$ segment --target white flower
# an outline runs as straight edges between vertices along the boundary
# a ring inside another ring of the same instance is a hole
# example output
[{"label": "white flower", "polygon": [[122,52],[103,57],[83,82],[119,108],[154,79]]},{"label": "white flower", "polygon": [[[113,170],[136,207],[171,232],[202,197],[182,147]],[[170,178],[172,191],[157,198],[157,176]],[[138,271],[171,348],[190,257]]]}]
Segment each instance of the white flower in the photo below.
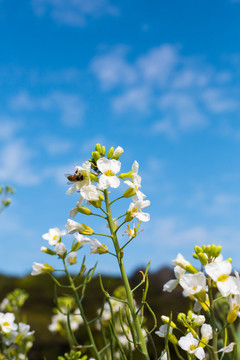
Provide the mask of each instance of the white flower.
[{"label": "white flower", "polygon": [[203,290],[206,290],[206,279],[205,275],[201,272],[197,272],[199,273],[191,274],[186,274],[182,275],[179,282],[180,284],[184,290],[184,296],[187,296],[196,294]]},{"label": "white flower", "polygon": [[202,337],[206,338],[207,340],[208,341],[212,339],[213,335],[212,329],[211,325],[207,324],[203,324],[201,327],[201,331]]},{"label": "white flower", "polygon": [[108,252],[108,247],[106,245],[102,244],[96,239],[93,238],[92,240],[91,251],[90,253],[92,254],[94,253],[103,254],[107,252]]},{"label": "white flower", "polygon": [[199,347],[199,340],[193,337],[192,333],[189,332],[187,335],[180,338],[178,343],[181,348],[186,351],[190,354],[194,354],[197,359],[203,360],[205,357],[205,353],[202,347]]},{"label": "white flower", "polygon": [[8,313],[0,313],[0,323],[1,331],[6,334],[17,330],[17,324],[14,323],[15,319],[15,317],[13,313],[12,313],[6,312]]},{"label": "white flower", "polygon": [[150,205],[150,201],[148,200],[142,201],[144,200],[138,200],[134,195],[133,199],[133,203],[131,203],[127,212],[128,213],[129,213],[131,217],[136,217],[139,221],[148,222],[150,219],[150,215],[147,213],[142,212],[142,210]]},{"label": "white flower", "polygon": [[18,333],[22,335],[24,339],[25,338],[28,337],[34,334],[35,333],[34,329],[33,331],[30,331],[30,325],[23,323],[20,322],[19,325],[18,329]]},{"label": "white flower", "polygon": [[66,230],[61,231],[59,228],[53,228],[49,229],[49,232],[42,235],[42,238],[48,241],[50,245],[56,245],[56,243],[60,241],[61,237],[65,235],[66,234]]},{"label": "white flower", "polygon": [[110,186],[111,187],[116,188],[120,185],[120,181],[118,177],[115,174],[119,172],[121,167],[121,162],[117,160],[113,159],[112,160],[105,158],[100,158],[97,162],[97,166],[99,170],[102,174],[99,179],[98,187],[102,190],[106,189]]},{"label": "white flower", "polygon": [[236,294],[238,293],[238,289],[236,280],[237,279],[232,276],[230,276],[232,270],[232,266],[230,262],[227,260],[219,262],[207,264],[205,267],[206,272],[216,283],[219,291],[222,295],[223,296],[227,296],[230,294]]},{"label": "white flower", "polygon": [[79,223],[73,220],[69,219],[68,218],[67,223],[65,226],[67,229],[69,234],[74,234],[75,232],[82,231],[83,229],[83,228],[82,224]]},{"label": "white flower", "polygon": [[190,262],[189,262],[186,260],[185,259],[181,253],[179,253],[176,258],[177,259],[175,259],[172,261],[173,265],[177,266],[175,265],[177,265],[183,268],[186,268],[186,266],[191,265]]},{"label": "white flower", "polygon": [[82,165],[83,166],[76,166],[75,169],[75,174],[78,175],[83,175],[84,179],[79,181],[76,181],[66,192],[66,194],[72,194],[76,191],[74,190],[80,191],[83,186],[88,185],[91,181],[89,176],[91,167],[91,163],[89,161],[85,161]]},{"label": "white flower", "polygon": [[[168,324],[164,324],[160,326],[158,331],[155,332],[157,336],[158,335],[160,337],[164,338],[166,336],[168,328]],[[171,326],[170,325],[169,332],[170,333],[172,333],[173,330]]]},{"label": "white flower", "polygon": [[220,352],[228,353],[233,351],[234,347],[236,344],[235,342],[231,342],[229,345],[222,348],[217,351],[217,353]]},{"label": "white flower", "polygon": [[66,260],[67,260],[67,262],[71,265],[76,264],[77,262],[77,252],[75,251],[73,251],[69,253]]},{"label": "white flower", "polygon": [[194,319],[194,323],[198,326],[200,326],[204,324],[205,320],[206,320],[204,315],[197,315],[193,313],[192,314],[192,318]]},{"label": "white flower", "polygon": [[77,241],[77,244],[80,246],[86,244],[92,243],[92,240],[90,238],[78,233],[73,235],[75,236],[75,237]]},{"label": "white flower", "polygon": [[168,360],[167,353],[166,351],[161,354],[160,360]]},{"label": "white flower", "polygon": [[163,288],[163,292],[164,291],[170,292],[174,290],[178,284],[182,275],[185,274],[185,269],[184,269],[177,265],[177,266],[174,267],[174,271],[176,278],[176,279],[169,280],[168,282],[164,284]]},{"label": "white flower", "polygon": [[112,158],[117,160],[122,154],[124,151],[122,147],[119,146],[114,150]]},{"label": "white flower", "polygon": [[80,192],[83,198],[87,201],[98,201],[99,199],[100,191],[94,185],[89,183],[90,184],[85,185],[81,188]]},{"label": "white flower", "polygon": [[138,171],[139,165],[137,161],[134,161],[133,165],[132,166],[132,170],[133,174],[132,177],[133,181],[128,180],[124,181],[124,183],[135,190],[137,197],[140,200],[142,200],[147,197],[138,189],[141,187],[141,178],[138,174]]},{"label": "white flower", "polygon": [[45,272],[53,272],[54,270],[55,269],[51,266],[47,264],[43,264],[35,262],[34,262],[32,266],[33,270],[31,273],[32,277],[33,276],[39,275]]},{"label": "white flower", "polygon": [[62,256],[66,253],[66,249],[65,245],[61,242],[57,243],[55,246],[55,250],[57,254],[57,255]]}]

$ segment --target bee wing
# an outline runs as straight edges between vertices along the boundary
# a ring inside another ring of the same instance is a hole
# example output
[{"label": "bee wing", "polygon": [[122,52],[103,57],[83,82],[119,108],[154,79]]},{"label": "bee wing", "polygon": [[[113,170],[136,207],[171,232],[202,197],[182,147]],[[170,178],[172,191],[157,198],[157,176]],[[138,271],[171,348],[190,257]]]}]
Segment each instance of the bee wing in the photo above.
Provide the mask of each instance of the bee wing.
[{"label": "bee wing", "polygon": [[[74,183],[68,180],[67,182],[68,185],[72,185]],[[65,173],[67,174],[64,174],[64,176],[68,179],[68,176],[72,174]]]}]

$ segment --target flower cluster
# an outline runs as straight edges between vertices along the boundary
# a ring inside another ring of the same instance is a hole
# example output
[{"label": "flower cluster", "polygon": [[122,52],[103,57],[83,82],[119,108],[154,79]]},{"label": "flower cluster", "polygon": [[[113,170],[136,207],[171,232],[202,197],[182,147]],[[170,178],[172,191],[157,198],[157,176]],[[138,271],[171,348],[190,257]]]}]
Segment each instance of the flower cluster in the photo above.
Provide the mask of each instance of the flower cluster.
[{"label": "flower cluster", "polygon": [[[134,223],[132,230],[129,224],[125,232],[130,241],[137,236],[139,227],[141,222],[146,222],[150,220],[150,214],[141,211],[150,205],[150,200],[145,200],[146,196],[140,191],[141,185],[141,177],[138,172],[139,170],[139,165],[137,161],[134,162],[130,171],[126,173],[120,173],[121,165],[119,158],[123,154],[123,149],[119,146],[115,149],[112,147],[105,156],[105,147],[97,143],[94,150],[91,158],[80,166],[76,166],[74,175],[68,175],[68,178],[71,183],[71,187],[67,190],[66,194],[80,193],[80,197],[77,202],[75,208],[71,209],[70,213],[70,217],[74,218],[78,213],[90,216],[90,215],[99,216],[105,218],[106,211],[102,209],[102,203],[105,202],[106,191],[110,188],[118,188],[122,179],[128,187],[120,198],[127,198],[132,197],[132,201],[129,205],[127,211],[118,218],[124,217],[124,222],[119,227],[116,221],[114,226],[116,231],[125,223],[127,223],[134,219],[138,221],[137,227]],[[51,255],[56,255],[70,265],[77,264],[77,252],[84,244],[90,244],[90,253],[102,255],[109,252],[108,246],[91,236],[97,233],[86,224],[78,222],[69,218],[65,226],[67,230],[60,230],[58,227],[50,228],[48,233],[43,234],[43,239],[47,241],[50,247],[42,246],[41,251]],[[54,268],[50,265],[34,262],[32,275],[36,275],[53,272]],[[67,233],[75,236],[69,251],[66,245],[62,240]],[[96,209],[100,209],[103,215],[95,214],[89,207],[91,206]],[[107,220],[107,225],[109,228],[109,223]],[[98,234],[99,235],[108,236],[104,234]]]},{"label": "flower cluster", "polygon": [[[189,311],[187,315],[183,313],[178,314],[177,320],[184,328],[185,335],[178,338],[173,332],[174,329],[179,330],[176,324],[167,317],[161,317],[166,325],[162,325],[157,333],[161,337],[166,338],[176,346],[178,346],[192,357],[202,360],[207,358],[214,359],[218,359],[217,352],[227,353],[234,350],[235,341],[229,342],[231,338],[236,339],[233,332],[228,335],[227,329],[231,329],[231,325],[240,315],[240,281],[238,273],[232,274],[232,268],[231,259],[224,260],[221,254],[221,246],[209,245],[203,247],[195,246],[194,258],[199,260],[201,264],[201,272],[189,262],[180,254],[173,261],[174,266],[174,271],[176,279],[170,280],[164,285],[163,290],[169,292],[173,291],[178,284],[182,287],[183,295],[194,302],[193,311]],[[224,309],[228,309],[226,314],[224,314]],[[206,315],[201,315],[202,311]],[[224,347],[220,346],[225,343]]]},{"label": "flower cluster", "polygon": [[23,305],[28,296],[23,290],[17,289],[10,293],[5,297],[1,303],[1,310],[6,312],[0,312],[0,335],[1,343],[0,347],[1,349],[0,353],[1,359],[12,359],[27,360],[27,353],[31,348],[33,344],[33,337],[34,331],[30,331],[30,326],[22,322],[17,322],[16,320],[17,316],[19,319],[19,310]]}]

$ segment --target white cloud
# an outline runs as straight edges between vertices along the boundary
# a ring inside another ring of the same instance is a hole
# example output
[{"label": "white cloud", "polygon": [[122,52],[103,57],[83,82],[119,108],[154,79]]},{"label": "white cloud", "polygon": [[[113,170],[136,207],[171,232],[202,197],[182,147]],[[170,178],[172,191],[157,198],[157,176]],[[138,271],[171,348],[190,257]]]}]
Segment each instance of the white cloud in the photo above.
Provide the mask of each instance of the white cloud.
[{"label": "white cloud", "polygon": [[119,11],[117,7],[110,4],[109,0],[87,0],[89,1],[81,0],[32,0],[33,9],[35,14],[39,17],[43,17],[46,13],[50,15],[53,19],[59,23],[71,26],[85,26],[89,17],[93,17],[96,18],[104,15],[119,16]]},{"label": "white cloud", "polygon": [[14,136],[18,130],[22,127],[22,123],[14,119],[4,115],[0,115],[0,139],[3,140],[8,140]]},{"label": "white cloud", "polygon": [[168,248],[176,248],[176,254],[180,249],[181,253],[185,247],[191,245],[193,250],[194,245],[211,244],[213,243],[223,245],[225,242],[229,245],[234,243],[239,242],[240,234],[240,230],[234,229],[231,227],[221,225],[209,228],[205,225],[198,225],[190,226],[182,223],[174,217],[169,217],[165,218],[159,218],[155,220],[152,220],[152,230],[151,235],[147,236],[146,240],[152,239],[152,244],[157,245],[161,248],[166,243]]},{"label": "white cloud", "polygon": [[129,110],[137,111],[141,113],[147,113],[149,108],[150,100],[151,102],[151,97],[149,89],[146,87],[136,87],[126,91],[124,94],[118,96],[112,100],[112,106],[115,111],[119,113],[125,112]]},{"label": "white cloud", "polygon": [[40,177],[39,173],[31,168],[30,163],[34,155],[33,151],[26,146],[25,142],[21,139],[16,139],[11,141],[6,144],[2,145],[1,151],[0,168],[0,180],[4,182],[8,182],[12,184],[27,185],[34,185],[40,183]]},{"label": "white cloud", "polygon": [[221,91],[217,89],[208,89],[203,93],[202,97],[205,103],[207,108],[211,111],[215,113],[221,114],[222,113],[234,111],[239,108],[239,103],[236,99],[232,99]]},{"label": "white cloud", "polygon": [[136,67],[139,68],[139,75],[148,82],[152,82],[157,84],[159,86],[165,86],[179,62],[178,47],[167,44],[163,45],[149,50],[146,54],[139,57],[136,62]]},{"label": "white cloud", "polygon": [[137,78],[137,73],[133,66],[126,61],[126,56],[128,48],[125,46],[119,46],[111,51],[103,55],[96,56],[91,63],[90,68],[95,75],[98,79],[101,85],[104,90],[108,90],[113,88],[117,86],[123,86],[130,85],[136,82]]},{"label": "white cloud", "polygon": [[39,142],[50,155],[54,155],[63,154],[67,152],[72,148],[73,144],[69,141],[64,139],[65,138],[60,138],[50,135],[49,136],[45,136],[39,139]]},{"label": "white cloud", "polygon": [[56,111],[60,113],[60,120],[67,125],[73,126],[82,124],[83,119],[85,106],[84,106],[83,102],[79,96],[75,94],[64,93],[60,92],[54,92],[47,95],[35,97],[26,92],[22,92],[17,95],[10,100],[10,105],[13,110],[33,111],[38,110],[44,111],[42,112]]},{"label": "white cloud", "polygon": [[103,91],[112,91],[110,98],[110,103],[114,112],[122,114],[132,112],[136,112],[135,120],[142,116],[150,116],[157,119],[149,129],[152,134],[163,134],[173,139],[186,132],[202,130],[213,123],[216,129],[220,123],[214,117],[223,117],[238,109],[238,94],[239,90],[231,86],[232,72],[226,69],[217,70],[200,57],[183,56],[178,45],[164,44],[157,47],[152,48],[134,58],[130,57],[129,51],[122,45],[116,46],[111,50],[104,51],[93,59],[90,68],[98,80]]}]

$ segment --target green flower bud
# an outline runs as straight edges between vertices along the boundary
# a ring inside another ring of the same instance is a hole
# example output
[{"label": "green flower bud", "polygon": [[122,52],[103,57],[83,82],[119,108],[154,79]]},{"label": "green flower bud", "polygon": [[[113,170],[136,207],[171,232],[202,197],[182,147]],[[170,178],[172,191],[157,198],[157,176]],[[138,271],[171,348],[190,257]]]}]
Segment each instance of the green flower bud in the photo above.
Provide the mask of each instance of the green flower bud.
[{"label": "green flower bud", "polygon": [[92,157],[95,161],[96,163],[98,159],[99,160],[101,156],[99,152],[95,151],[93,152],[92,153]]},{"label": "green flower bud", "polygon": [[185,270],[189,272],[190,273],[195,274],[193,273],[198,273],[198,271],[195,267],[190,264],[185,266]]},{"label": "green flower bud", "polygon": [[78,211],[81,213],[85,214],[86,215],[91,215],[91,213],[92,213],[90,209],[84,206],[80,206],[82,207],[78,207]]},{"label": "green flower bud", "polygon": [[41,249],[41,251],[50,255],[55,255],[56,253],[57,252],[53,251],[50,249],[46,247],[42,246]]},{"label": "green flower bud", "polygon": [[98,182],[98,176],[91,173],[90,172],[89,176],[92,181],[97,182]]},{"label": "green flower bud", "polygon": [[90,204],[94,206],[96,208],[100,208],[102,205],[102,201],[100,200],[96,201],[90,201]]},{"label": "green flower bud", "polygon": [[133,217],[130,211],[127,211],[126,213],[125,222],[130,222],[133,218]]},{"label": "green flower bud", "polygon": [[94,230],[88,226],[84,224],[81,224],[83,228],[81,231],[79,231],[80,234],[87,235],[92,235],[94,232]]},{"label": "green flower bud", "polygon": [[177,317],[178,322],[182,323],[184,326],[186,323],[186,314],[182,313],[179,313]]},{"label": "green flower bud", "polygon": [[208,263],[208,259],[207,258],[204,254],[205,253],[200,253],[199,252],[198,257],[202,265],[206,265]]},{"label": "green flower bud", "polygon": [[219,256],[221,252],[222,246],[219,245],[215,248],[217,248],[216,255],[217,258]]},{"label": "green flower bud", "polygon": [[135,189],[134,189],[130,187],[123,193],[123,196],[126,198],[128,198],[135,195],[136,193]]},{"label": "green flower bud", "polygon": [[127,179],[131,178],[132,180],[133,173],[134,172],[130,171],[127,173],[123,173],[119,175],[119,178],[123,179]]},{"label": "green flower bud", "polygon": [[113,155],[114,151],[114,147],[111,147],[108,152],[107,157],[107,158],[111,158]]},{"label": "green flower bud", "polygon": [[197,255],[194,253],[192,253],[193,258],[198,259],[198,255]]},{"label": "green flower bud", "polygon": [[173,344],[176,345],[178,344],[178,341],[175,335],[171,333],[169,333],[168,336],[169,341]]},{"label": "green flower bud", "polygon": [[[163,322],[163,323],[168,324],[170,320],[169,317],[163,315],[162,314],[161,319]],[[171,321],[170,325],[173,329],[177,327],[175,323],[172,321]]]},{"label": "green flower bud", "polygon": [[102,156],[105,156],[105,146],[102,146],[101,148],[101,152],[100,152]]},{"label": "green flower bud", "polygon": [[101,154],[101,147],[100,143],[97,143],[95,146],[95,151],[96,151]]},{"label": "green flower bud", "polygon": [[203,251],[201,247],[196,245],[194,248],[196,254],[197,254]]}]

